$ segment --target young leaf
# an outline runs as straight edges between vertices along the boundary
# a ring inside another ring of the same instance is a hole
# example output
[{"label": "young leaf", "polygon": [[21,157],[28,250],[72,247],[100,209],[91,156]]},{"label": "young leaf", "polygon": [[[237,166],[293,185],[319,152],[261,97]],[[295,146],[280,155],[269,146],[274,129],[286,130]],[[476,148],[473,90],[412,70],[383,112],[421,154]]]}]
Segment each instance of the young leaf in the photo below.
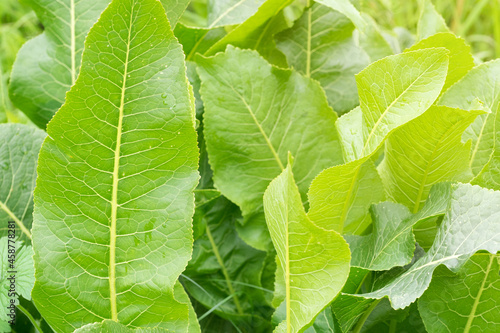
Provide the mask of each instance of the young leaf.
[{"label": "young leaf", "polygon": [[381,298],[388,295],[394,309],[404,308],[409,305],[422,295],[429,285],[434,269],[442,264],[453,270],[458,270],[467,259],[479,250],[486,250],[491,253],[495,253],[500,250],[500,225],[498,221],[500,214],[497,207],[500,207],[500,193],[477,186],[458,184],[460,185],[452,185],[451,199],[445,217],[440,226],[434,243],[430,250],[412,266],[380,289],[362,296],[368,298]]},{"label": "young leaf", "polygon": [[294,181],[291,164],[275,179],[270,184],[264,195],[264,206],[267,224],[277,253],[278,271],[276,283],[285,291],[286,321],[280,323],[274,332],[298,332],[312,321],[334,298],[342,288],[349,274],[350,253],[346,241],[336,232],[323,229],[316,226],[305,214],[298,188]]},{"label": "young leaf", "polygon": [[[313,177],[323,169],[342,162],[340,148],[334,125],[337,116],[328,105],[324,93],[318,83],[302,76],[294,71],[278,69],[270,65],[255,52],[228,47],[227,51],[212,58],[200,58],[198,70],[202,81],[201,92],[205,107],[204,124],[204,131],[210,163],[213,169],[215,185],[227,198],[239,205],[247,222],[254,215],[262,212],[262,196],[270,181],[282,172],[284,168],[289,150],[297,158],[293,168],[301,193],[305,193]],[[265,227],[262,215],[259,224]],[[261,245],[255,244],[261,249],[267,249]]]},{"label": "young leaf", "polygon": [[371,204],[384,201],[385,195],[382,182],[372,161],[365,158],[345,164],[332,167],[327,169],[322,172],[313,180],[308,193],[310,208],[308,215],[319,226],[328,230],[334,230],[340,233],[360,234],[368,227],[371,221],[371,217],[367,213]]},{"label": "young leaf", "polygon": [[337,113],[341,114],[351,110],[359,104],[355,79],[354,75],[368,65],[369,59],[367,55],[355,42],[352,36],[354,25],[343,15],[325,6],[319,4],[315,4],[306,10],[300,19],[296,21],[293,27],[276,35],[277,47],[286,55],[289,65],[294,67],[297,71],[306,76],[318,80],[326,92],[329,103]]},{"label": "young leaf", "polygon": [[64,102],[66,93],[75,82],[80,68],[84,41],[89,30],[96,21],[109,2],[109,0],[95,0],[91,1],[73,0],[63,0],[55,2],[51,0],[28,0],[46,30],[42,34],[24,44],[18,54],[12,70],[10,88],[10,99],[21,110],[38,126],[44,128],[48,122]]},{"label": "young leaf", "polygon": [[[309,216],[326,229],[356,233],[364,231],[370,222],[367,212],[370,205],[384,199],[381,180],[372,162],[368,160],[382,144],[388,135],[400,126],[417,117],[430,107],[439,94],[444,83],[448,64],[447,51],[441,48],[415,51],[385,58],[364,69],[356,78],[360,92],[360,107],[341,117],[337,123],[342,143],[346,164],[332,167],[322,172],[312,183],[308,194],[311,207]],[[412,74],[399,76],[403,69]]]},{"label": "young leaf", "polygon": [[419,310],[428,332],[472,332],[476,331],[487,332],[495,332],[500,324],[500,292],[499,261],[499,255],[480,253],[471,257],[457,273],[453,274],[444,267],[435,271],[431,284],[418,302]]},{"label": "young leaf", "polygon": [[464,145],[461,141],[461,136],[465,130],[481,112],[475,111],[466,111],[439,106],[433,106],[423,114],[423,115],[401,127],[387,140],[385,148],[385,157],[378,169],[388,196],[392,201],[405,204],[414,214],[421,208],[432,186],[439,182],[450,181],[469,182],[473,176],[470,170],[470,142]]},{"label": "young leaf", "polygon": [[349,161],[363,157],[375,152],[388,134],[398,127],[420,115],[431,106],[439,94],[445,81],[448,67],[448,51],[443,48],[436,48],[409,52],[384,58],[369,66],[356,76],[360,100],[360,105],[363,115],[363,145],[355,158],[348,156]]},{"label": "young leaf", "polygon": [[500,99],[500,82],[497,77],[500,77],[500,60],[495,60],[478,66],[470,71],[457,83],[448,89],[439,100],[437,104],[467,110],[471,110],[486,109],[490,113],[479,116],[466,131],[463,136],[464,141],[472,140],[471,153],[471,159],[470,164],[473,172],[476,176],[488,161],[492,152],[494,145],[494,121]]},{"label": "young leaf", "polygon": [[462,38],[457,37],[451,33],[439,33],[422,40],[414,45],[405,52],[422,49],[439,47],[443,47],[449,50],[449,64],[447,78],[442,90],[443,93],[451,86],[467,74],[474,66],[474,61],[471,52],[470,46],[466,44]]},{"label": "young leaf", "polygon": [[31,231],[33,204],[33,192],[35,185],[37,160],[39,151],[46,134],[41,130],[24,125],[16,124],[1,124],[0,129],[0,166],[0,237],[7,236],[7,221],[15,221],[18,232],[17,236],[21,239],[29,242],[31,238]]},{"label": "young leaf", "polygon": [[346,237],[352,252],[351,266],[372,270],[388,270],[396,266],[403,266],[411,262],[415,249],[415,238],[412,232],[413,226],[422,221],[444,214],[446,210],[449,196],[450,188],[449,184],[443,183],[434,186],[424,207],[419,213],[412,215],[408,209],[401,205],[389,202],[381,203],[371,207],[371,211],[373,223],[373,231],[370,235],[364,236],[357,236],[351,235]]},{"label": "young leaf", "polygon": [[172,32],[160,3],[154,0],[114,0],[87,36],[80,75],[67,96],[67,101],[48,125],[48,135],[40,152],[35,204],[33,236],[36,271],[36,282],[33,293],[35,303],[47,322],[58,331],[74,330],[88,323],[111,319],[132,328],[154,326],[186,333],[188,325],[188,305],[175,299],[174,284],[190,258],[192,242],[191,218],[194,210],[193,191],[198,180],[197,165],[198,154],[194,126],[193,97],[187,81],[182,50]]},{"label": "young leaf", "polygon": [[436,10],[431,0],[423,0],[419,20],[417,26],[417,39],[421,40],[441,32],[448,32],[450,31],[445,22],[443,18]]}]

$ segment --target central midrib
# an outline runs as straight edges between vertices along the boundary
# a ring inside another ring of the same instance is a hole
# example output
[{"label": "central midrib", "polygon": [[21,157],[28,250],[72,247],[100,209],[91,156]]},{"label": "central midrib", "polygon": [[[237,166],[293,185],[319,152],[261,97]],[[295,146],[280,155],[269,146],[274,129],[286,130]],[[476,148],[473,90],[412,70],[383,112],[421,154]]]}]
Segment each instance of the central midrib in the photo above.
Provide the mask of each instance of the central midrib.
[{"label": "central midrib", "polygon": [[448,135],[448,133],[452,132],[455,128],[461,125],[461,124],[462,123],[458,122],[451,127],[447,130],[443,136],[441,136],[436,144],[433,149],[430,157],[427,164],[426,168],[424,172],[423,178],[420,184],[419,188],[419,192],[417,193],[417,197],[414,204],[413,214],[417,213],[420,207],[420,203],[429,173],[429,170],[433,163],[437,149]]},{"label": "central midrib", "polygon": [[490,254],[490,261],[486,270],[484,279],[483,280],[477,296],[474,301],[474,303],[468,318],[466,325],[464,329],[464,333],[468,333],[470,330],[473,321],[476,316],[477,307],[479,303],[486,282],[494,260],[496,257],[496,255]]},{"label": "central midrib", "polygon": [[360,156],[363,156],[369,143],[372,136],[373,135],[383,119],[384,119],[386,115],[389,111],[395,104],[395,103],[399,101],[402,96],[405,95],[408,90],[425,74],[429,71],[429,69],[439,60],[436,60],[433,64],[427,67],[406,89],[393,101],[391,103],[384,111],[374,125],[368,136]]},{"label": "central midrib", "polygon": [[239,314],[243,316],[244,314],[243,310],[240,303],[237,295],[232,284],[229,274],[213,237],[208,223],[207,222],[206,228],[206,232],[212,247],[214,253],[219,264],[220,265],[229,290],[233,298],[236,307]]},{"label": "central midrib", "polygon": [[[286,195],[286,212],[285,229],[286,227],[285,234],[285,278],[286,296],[285,294],[286,300],[286,317],[287,333],[291,333],[291,302],[290,298],[291,294],[290,277],[290,266],[289,243],[289,211],[288,207],[289,203],[289,192],[287,188]],[[287,178],[287,184],[289,181]]]},{"label": "central midrib", "polygon": [[264,138],[276,161],[282,172],[284,169],[284,167],[280,159],[269,138],[260,124],[258,120],[253,112],[251,108],[246,101],[235,89],[231,87],[231,88],[239,97],[241,99],[252,118],[254,122],[257,126],[260,132]]},{"label": "central midrib", "polygon": [[126,83],[127,77],[130,47],[132,24],[132,13],[131,11],[129,26],[127,44],[127,48],[125,58],[123,80],[121,91],[121,96],[119,110],[119,116],[118,120],[116,145],[114,157],[113,180],[112,190],[111,211],[110,240],[109,280],[110,294],[111,320],[118,321],[117,315],[116,284],[116,235],[117,225],[118,191],[120,156],[120,151],[123,121]]}]

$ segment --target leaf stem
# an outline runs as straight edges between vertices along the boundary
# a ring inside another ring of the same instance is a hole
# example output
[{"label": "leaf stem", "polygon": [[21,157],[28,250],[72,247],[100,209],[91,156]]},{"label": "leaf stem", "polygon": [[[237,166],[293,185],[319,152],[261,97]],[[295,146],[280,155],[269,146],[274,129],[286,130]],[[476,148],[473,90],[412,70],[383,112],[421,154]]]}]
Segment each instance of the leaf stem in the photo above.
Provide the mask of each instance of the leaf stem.
[{"label": "leaf stem", "polygon": [[374,309],[382,299],[382,298],[374,301],[370,306],[363,314],[362,316],[357,323],[353,331],[353,333],[360,333],[363,326],[369,316]]},{"label": "leaf stem", "polygon": [[393,320],[390,321],[389,332],[390,333],[396,333],[397,325],[397,321],[393,319]]},{"label": "leaf stem", "polygon": [[228,273],[223,260],[219,253],[217,245],[216,245],[208,224],[208,222],[206,228],[207,237],[208,237],[215,255],[218,262],[222,269],[223,274],[225,278],[227,286],[229,290],[233,297],[234,302],[236,306],[237,310],[240,315],[243,315],[244,313],[238,298],[234,289],[232,285],[231,280]]},{"label": "leaf stem", "polygon": [[16,308],[22,312],[29,320],[33,326],[39,333],[43,333],[43,332],[40,326],[36,321],[33,316],[29,313],[29,311],[19,304],[15,306],[17,307]]}]

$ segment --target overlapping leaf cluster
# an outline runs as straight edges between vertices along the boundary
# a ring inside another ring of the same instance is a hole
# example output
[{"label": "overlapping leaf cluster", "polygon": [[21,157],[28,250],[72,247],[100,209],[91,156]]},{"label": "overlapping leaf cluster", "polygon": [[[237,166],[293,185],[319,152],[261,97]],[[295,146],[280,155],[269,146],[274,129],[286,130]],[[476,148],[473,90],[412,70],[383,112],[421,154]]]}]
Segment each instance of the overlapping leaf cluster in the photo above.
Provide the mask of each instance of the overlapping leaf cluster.
[{"label": "overlapping leaf cluster", "polygon": [[[347,0],[186,1],[166,0],[60,1],[30,0],[46,32],[25,44],[18,54],[9,88],[11,100],[34,124],[0,124],[0,236],[6,241],[6,221],[15,221],[19,231],[17,264],[20,279],[18,296],[24,314],[39,331],[80,332],[496,332],[500,326],[500,223],[500,115],[500,61],[476,64],[467,43],[450,32],[430,1],[423,1],[417,37],[384,30]],[[7,266],[3,264],[0,279],[2,308],[7,302]],[[0,329],[9,331],[5,316],[0,316]],[[29,255],[33,248],[34,273]]]}]

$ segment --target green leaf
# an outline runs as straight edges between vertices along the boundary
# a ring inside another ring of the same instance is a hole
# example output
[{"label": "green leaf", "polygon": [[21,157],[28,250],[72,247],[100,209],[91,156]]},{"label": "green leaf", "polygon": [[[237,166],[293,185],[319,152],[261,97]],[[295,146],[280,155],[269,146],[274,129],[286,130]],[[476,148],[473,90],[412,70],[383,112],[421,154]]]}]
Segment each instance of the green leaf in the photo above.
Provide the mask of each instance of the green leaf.
[{"label": "green leaf", "polygon": [[57,331],[70,331],[89,323],[110,319],[120,322],[130,328],[156,326],[180,332],[187,332],[189,306],[174,299],[174,284],[191,256],[192,238],[191,218],[194,210],[193,192],[198,180],[197,165],[198,153],[194,123],[194,110],[192,91],[187,81],[182,48],[173,35],[160,3],[154,0],[114,0],[87,36],[80,75],[67,96],[66,102],[48,125],[48,135],[40,152],[35,204],[33,236],[35,254],[36,278],[33,298],[44,319]]},{"label": "green leaf", "polygon": [[0,237],[7,235],[7,221],[15,221],[18,231],[18,238],[29,242],[31,238],[31,233],[30,231],[33,219],[32,215],[33,209],[33,191],[35,186],[36,170],[38,155],[42,142],[46,135],[44,131],[29,126],[18,124],[1,124],[0,129],[0,170]]},{"label": "green leaf", "polygon": [[252,16],[266,0],[227,0],[223,1],[217,0],[208,0],[207,9],[208,15],[208,28],[211,29],[215,27],[227,25],[233,25],[242,23]]},{"label": "green leaf", "polygon": [[298,72],[319,81],[326,93],[329,103],[337,113],[341,114],[351,110],[359,104],[355,79],[354,75],[368,65],[369,59],[366,53],[357,45],[352,36],[354,26],[347,17],[325,6],[319,4],[315,4],[307,8],[301,18],[297,20],[292,28],[282,32],[276,36],[277,47],[286,55],[289,65],[294,67]]},{"label": "green leaf", "polygon": [[295,183],[290,162],[288,167],[275,179],[270,184],[264,195],[264,205],[267,223],[274,246],[277,252],[278,271],[276,284],[285,290],[286,320],[279,324],[274,332],[298,332],[313,321],[316,316],[328,305],[341,290],[349,274],[350,253],[346,241],[336,232],[323,229],[316,226],[307,216],[302,205],[298,187]]},{"label": "green leaf", "polygon": [[449,197],[450,188],[449,184],[443,183],[433,187],[425,205],[419,213],[412,215],[408,209],[401,205],[390,202],[381,203],[371,207],[371,211],[373,223],[373,231],[370,235],[364,236],[346,236],[348,242],[352,253],[351,266],[372,270],[388,270],[396,266],[403,266],[411,262],[415,249],[415,239],[411,229],[419,222],[444,214],[447,207],[447,200]]},{"label": "green leaf", "polygon": [[466,44],[462,38],[457,37],[451,33],[439,33],[422,40],[407,50],[412,51],[422,49],[439,47],[443,47],[449,50],[449,64],[447,78],[442,90],[443,93],[450,87],[466,75],[474,66],[474,60],[472,56],[470,46]]},{"label": "green leaf", "polygon": [[369,15],[360,13],[352,4],[350,0],[319,0],[317,2],[333,9],[344,15],[350,19],[356,27],[360,33],[359,35],[360,45],[370,57],[371,61],[376,61],[382,58],[390,55],[394,53],[389,43],[383,35],[382,31],[374,20]]},{"label": "green leaf", "polygon": [[63,0],[56,2],[49,0],[27,0],[36,13],[45,30],[42,34],[24,44],[18,54],[12,70],[10,89],[10,99],[21,110],[38,126],[44,128],[48,122],[64,102],[66,93],[75,82],[79,72],[84,43],[87,33],[108,4],[109,0],[84,1],[80,0]]},{"label": "green leaf", "polygon": [[376,151],[388,134],[398,127],[420,115],[431,106],[439,94],[444,84],[448,67],[448,51],[443,48],[436,48],[409,52],[385,58],[374,63],[365,69],[356,76],[360,100],[360,105],[363,116],[363,146],[358,148],[355,156],[345,156],[348,161],[366,156]]},{"label": "green leaf", "polygon": [[367,25],[367,24],[361,14],[351,2],[350,0],[319,0],[315,2],[317,2],[324,5],[329,7],[342,14],[349,18],[356,26],[359,30],[364,31]]},{"label": "green leaf", "polygon": [[431,0],[423,0],[419,20],[417,26],[417,39],[421,40],[441,32],[448,32],[450,31],[445,22],[443,18],[436,10]]},{"label": "green leaf", "polygon": [[333,315],[331,308],[328,307],[318,315],[315,320],[312,326],[303,332],[305,333],[333,333],[340,332],[340,328]]},{"label": "green leaf", "polygon": [[[11,303],[11,299],[15,299],[15,305],[19,304],[19,295],[28,300],[31,300],[31,291],[35,282],[33,260],[32,256],[33,254],[32,247],[28,245],[24,245],[22,241],[5,236],[0,238],[1,273],[0,274],[0,306],[3,308],[0,312],[0,321],[8,321],[13,318],[7,316],[8,307]],[[12,263],[8,261],[10,253],[11,245],[15,250],[15,261]],[[12,271],[15,271],[15,280],[8,280],[12,275]],[[12,283],[16,286],[12,289]],[[9,266],[13,263],[13,267]]]},{"label": "green leaf", "polygon": [[471,257],[455,275],[445,268],[438,268],[434,273],[433,279],[428,289],[418,301],[419,309],[428,332],[487,332],[495,332],[500,324],[500,292],[499,261],[499,255],[480,253]]},{"label": "green leaf", "polygon": [[112,320],[105,320],[98,323],[94,323],[88,324],[74,331],[74,333],[162,333],[173,332],[166,329],[158,328],[132,329],[120,323],[116,322]]},{"label": "green leaf", "polygon": [[440,106],[433,106],[423,114],[423,115],[401,127],[390,136],[385,145],[385,158],[378,167],[379,172],[388,196],[392,201],[405,204],[414,214],[421,208],[432,186],[437,183],[447,181],[469,182],[473,176],[470,170],[470,141],[466,144],[461,142],[461,136],[465,130],[481,112],[475,111],[467,111]]},{"label": "green leaf", "polygon": [[266,259],[266,253],[252,248],[240,239],[235,229],[235,224],[240,215],[238,208],[224,197],[218,197],[213,203],[196,208],[196,215],[202,211],[205,228],[205,234],[195,241],[192,259],[183,275],[183,282],[191,296],[209,309],[213,308],[228,297],[231,298],[217,307],[214,313],[235,323],[239,328],[249,332],[261,332],[270,330],[268,319],[272,314],[272,309],[266,302],[266,296],[273,292],[262,287],[261,279],[263,267]]},{"label": "green leaf", "polygon": [[465,110],[477,110],[482,109],[490,112],[490,113],[479,116],[466,131],[463,136],[464,141],[470,140],[472,141],[470,165],[474,174],[477,175],[488,161],[492,152],[494,145],[494,121],[500,99],[500,82],[498,78],[500,75],[500,60],[495,60],[478,66],[470,71],[457,83],[445,92],[438,102],[438,104]]},{"label": "green leaf", "polygon": [[209,29],[193,27],[189,27],[180,23],[175,26],[174,33],[183,47],[183,50],[186,56],[186,61],[190,62],[197,53],[203,54],[215,43],[226,35],[226,32],[223,27]]},{"label": "green leaf", "polygon": [[[494,118],[493,133],[493,151],[487,163],[483,168],[479,174],[473,179],[471,183],[477,185],[491,189],[496,190],[500,190],[500,116],[497,109]],[[487,121],[493,121],[491,118]]]},{"label": "green leaf", "polygon": [[[342,162],[337,134],[334,128],[337,116],[328,105],[324,93],[318,83],[302,76],[294,71],[278,69],[270,65],[255,52],[228,47],[226,52],[211,58],[199,58],[199,73],[202,81],[201,92],[205,107],[204,124],[204,131],[210,163],[214,172],[215,186],[229,199],[240,207],[247,223],[253,218],[261,228],[265,228],[262,212],[262,196],[270,181],[282,172],[289,151],[296,156],[296,162],[293,168],[301,193],[304,195],[313,177],[325,168]],[[267,249],[264,243],[252,242],[260,249]]]},{"label": "green leaf", "polygon": [[[275,44],[271,35],[267,35],[270,31],[275,33],[287,28],[287,26],[283,26],[283,21],[279,14],[284,8],[290,4],[292,0],[268,0],[259,7],[256,13],[249,17],[246,21],[239,25],[231,31],[223,38],[213,45],[204,55],[209,56],[224,51],[229,44],[242,48],[256,49],[258,50],[262,47],[271,47],[274,45],[263,45],[267,38],[271,44]],[[280,28],[275,31],[269,27]],[[274,23],[276,19],[279,24]]]},{"label": "green leaf", "polygon": [[12,108],[10,100],[8,96],[7,83],[8,85],[8,77],[7,73],[4,73],[2,65],[0,60],[0,123],[5,123],[8,121],[7,112]]},{"label": "green leaf", "polygon": [[368,227],[371,222],[371,218],[367,212],[372,203],[382,202],[385,198],[385,195],[382,182],[372,161],[365,158],[345,164],[332,167],[323,171],[313,180],[308,193],[310,208],[308,215],[317,225],[328,230],[334,230],[340,233],[360,234]]},{"label": "green leaf", "polygon": [[370,57],[371,61],[376,61],[399,52],[399,50],[395,49],[393,45],[397,43],[397,40],[388,33],[382,30],[374,19],[364,12],[362,16],[366,24],[361,30],[358,26],[359,31],[360,29],[359,40],[360,45]]},{"label": "green leaf", "polygon": [[178,21],[186,9],[189,4],[191,0],[160,0],[166,12],[171,28],[173,29],[175,28]]},{"label": "green leaf", "polygon": [[500,250],[500,226],[498,222],[500,215],[497,207],[500,206],[500,193],[467,184],[452,185],[451,199],[445,217],[440,226],[434,243],[430,250],[412,266],[380,289],[370,293],[359,295],[368,298],[380,298],[388,295],[394,309],[406,307],[422,295],[429,285],[434,270],[442,264],[453,270],[458,270],[467,259],[479,250],[486,250],[491,253],[495,253]]},{"label": "green leaf", "polygon": [[420,115],[431,106],[441,90],[445,80],[448,63],[445,49],[427,49],[402,54],[385,58],[369,66],[356,76],[360,94],[360,107],[341,117],[337,123],[346,164],[332,167],[324,171],[313,181],[308,195],[311,208],[309,214],[321,227],[339,232],[362,233],[371,222],[367,214],[370,204],[385,200],[380,178],[373,164],[369,159],[380,147],[388,135],[402,125]]}]

